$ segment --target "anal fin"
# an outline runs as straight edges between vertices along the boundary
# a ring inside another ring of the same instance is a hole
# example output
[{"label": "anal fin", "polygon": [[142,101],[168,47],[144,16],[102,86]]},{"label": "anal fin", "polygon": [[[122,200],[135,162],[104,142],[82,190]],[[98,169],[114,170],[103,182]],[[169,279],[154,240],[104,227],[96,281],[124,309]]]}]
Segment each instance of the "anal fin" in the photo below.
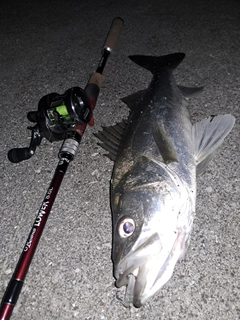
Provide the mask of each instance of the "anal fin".
[{"label": "anal fin", "polygon": [[204,88],[203,86],[201,87],[187,87],[179,85],[178,86],[178,87],[182,94],[187,98],[198,94],[202,92]]}]

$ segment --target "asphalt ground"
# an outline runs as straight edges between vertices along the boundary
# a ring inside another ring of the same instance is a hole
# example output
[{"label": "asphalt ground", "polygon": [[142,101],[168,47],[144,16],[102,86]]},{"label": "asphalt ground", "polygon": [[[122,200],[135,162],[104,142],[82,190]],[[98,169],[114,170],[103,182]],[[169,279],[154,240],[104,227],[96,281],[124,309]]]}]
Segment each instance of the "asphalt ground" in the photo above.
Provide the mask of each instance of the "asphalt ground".
[{"label": "asphalt ground", "polygon": [[[0,139],[1,188],[0,229],[0,296],[4,293],[58,163],[58,151],[62,142],[51,143],[44,140],[34,156],[30,160],[14,165],[7,160],[7,151],[14,147],[24,147],[29,145],[30,133],[26,128],[30,124],[26,117],[27,112],[37,109],[38,102],[42,96],[52,92],[62,93],[72,86],[85,87],[90,75],[96,69],[104,40],[113,19],[119,15],[125,22],[115,54],[109,59],[104,72],[104,81],[95,112],[95,126],[87,129],[75,160],[70,164],[26,278],[23,288],[11,319],[43,319],[47,320],[80,319],[164,319],[235,320],[240,319],[240,278],[239,159],[240,49],[240,2],[232,0],[206,1],[177,0],[99,1],[38,1],[3,1],[0,5],[0,92],[1,96]],[[190,245],[185,260],[177,264],[173,277],[162,290],[140,309],[126,309],[115,296],[123,296],[124,289],[115,289],[111,258],[112,229],[109,202],[109,184],[113,163],[105,157],[93,134],[103,126],[112,125],[128,115],[128,109],[119,99],[148,86],[151,77],[149,73],[131,62],[127,57],[134,54],[161,55],[180,51],[186,53],[186,57],[175,73],[178,83],[188,86],[205,86],[203,93],[189,100],[189,109],[194,123],[210,115],[230,113],[236,117],[236,124],[204,174],[198,179],[197,212]]]}]

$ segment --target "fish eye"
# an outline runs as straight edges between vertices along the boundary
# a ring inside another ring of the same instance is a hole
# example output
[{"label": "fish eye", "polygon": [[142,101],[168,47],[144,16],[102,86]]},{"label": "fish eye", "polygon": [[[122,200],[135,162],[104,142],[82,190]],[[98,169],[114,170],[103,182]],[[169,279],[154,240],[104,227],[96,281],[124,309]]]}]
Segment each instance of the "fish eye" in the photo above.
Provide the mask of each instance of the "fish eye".
[{"label": "fish eye", "polygon": [[121,238],[126,238],[132,235],[135,229],[135,224],[133,219],[129,218],[123,218],[120,222],[118,228],[118,233]]}]

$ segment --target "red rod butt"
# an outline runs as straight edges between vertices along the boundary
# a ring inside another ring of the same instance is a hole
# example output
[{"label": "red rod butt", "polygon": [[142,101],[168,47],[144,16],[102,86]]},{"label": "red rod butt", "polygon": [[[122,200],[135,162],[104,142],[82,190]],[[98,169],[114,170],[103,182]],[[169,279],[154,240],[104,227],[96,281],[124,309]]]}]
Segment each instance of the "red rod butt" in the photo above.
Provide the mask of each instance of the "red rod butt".
[{"label": "red rod butt", "polygon": [[9,320],[11,316],[14,306],[15,305],[3,303],[1,306],[0,313],[0,320]]}]

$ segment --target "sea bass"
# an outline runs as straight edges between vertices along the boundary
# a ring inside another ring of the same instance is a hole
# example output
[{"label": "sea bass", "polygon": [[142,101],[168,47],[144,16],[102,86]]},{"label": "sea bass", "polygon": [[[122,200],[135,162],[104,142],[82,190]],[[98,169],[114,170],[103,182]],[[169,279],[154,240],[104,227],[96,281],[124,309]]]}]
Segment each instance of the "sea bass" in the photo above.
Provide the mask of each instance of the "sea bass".
[{"label": "sea bass", "polygon": [[234,125],[235,118],[229,114],[210,117],[192,125],[187,107],[187,97],[203,89],[201,88],[188,88],[177,85],[172,73],[175,68],[181,63],[185,55],[181,52],[159,57],[147,56],[130,56],[131,60],[152,73],[153,78],[148,88],[123,99],[131,111],[128,121],[124,121],[112,127],[105,128],[95,135],[102,141],[101,146],[109,151],[108,157],[115,161],[111,181],[111,205],[113,221],[113,240],[112,257],[117,287],[127,286],[123,303],[127,306],[140,307],[171,278],[177,261],[183,258],[189,243],[195,212],[196,186],[196,176],[204,172],[215,151],[221,144]]}]

